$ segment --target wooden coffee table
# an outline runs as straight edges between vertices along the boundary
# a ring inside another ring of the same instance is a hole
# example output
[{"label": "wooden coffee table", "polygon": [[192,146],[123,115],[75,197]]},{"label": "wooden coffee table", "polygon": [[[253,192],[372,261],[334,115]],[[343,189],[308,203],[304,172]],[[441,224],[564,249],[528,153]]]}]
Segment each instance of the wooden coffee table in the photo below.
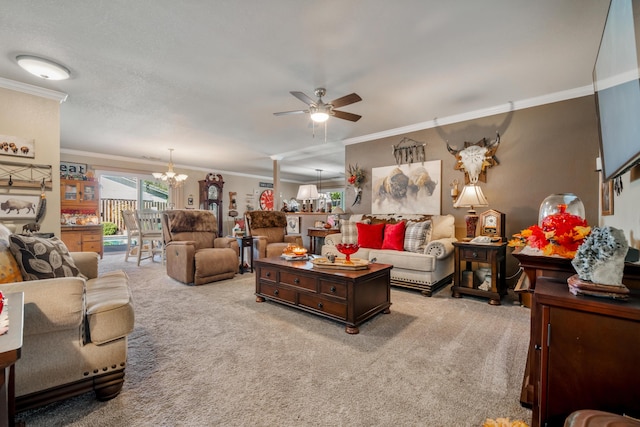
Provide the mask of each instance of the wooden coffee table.
[{"label": "wooden coffee table", "polygon": [[373,263],[368,269],[355,271],[347,270],[317,269],[308,261],[289,261],[276,257],[255,260],[256,280],[256,302],[263,302],[267,299],[321,316],[335,320],[346,324],[346,333],[357,334],[362,323],[381,312],[390,313],[390,271],[393,265]]}]

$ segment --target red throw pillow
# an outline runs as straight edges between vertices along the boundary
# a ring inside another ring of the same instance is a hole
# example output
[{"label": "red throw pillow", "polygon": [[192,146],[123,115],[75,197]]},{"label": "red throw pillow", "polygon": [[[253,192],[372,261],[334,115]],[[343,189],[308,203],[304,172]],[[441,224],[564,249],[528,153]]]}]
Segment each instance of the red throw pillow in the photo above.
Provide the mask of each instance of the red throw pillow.
[{"label": "red throw pillow", "polygon": [[403,251],[404,249],[405,221],[401,221],[395,224],[387,224],[384,229],[384,235],[383,240],[382,249],[388,249],[392,250]]},{"label": "red throw pillow", "polygon": [[385,226],[386,225],[382,223],[378,224],[372,224],[356,223],[357,228],[358,232],[358,245],[363,248],[381,249],[383,242],[383,231]]}]

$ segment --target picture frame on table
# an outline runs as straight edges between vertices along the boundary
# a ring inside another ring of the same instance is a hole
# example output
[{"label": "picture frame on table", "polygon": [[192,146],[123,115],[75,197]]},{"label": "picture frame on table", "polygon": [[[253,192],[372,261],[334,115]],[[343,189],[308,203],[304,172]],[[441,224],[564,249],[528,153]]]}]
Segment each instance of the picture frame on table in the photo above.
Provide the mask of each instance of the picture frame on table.
[{"label": "picture frame on table", "polygon": [[300,234],[300,216],[288,215],[286,215],[287,226],[286,228],[287,234]]},{"label": "picture frame on table", "polygon": [[601,186],[601,213],[603,216],[610,215],[614,215],[614,205],[613,180],[609,180],[602,183]]}]

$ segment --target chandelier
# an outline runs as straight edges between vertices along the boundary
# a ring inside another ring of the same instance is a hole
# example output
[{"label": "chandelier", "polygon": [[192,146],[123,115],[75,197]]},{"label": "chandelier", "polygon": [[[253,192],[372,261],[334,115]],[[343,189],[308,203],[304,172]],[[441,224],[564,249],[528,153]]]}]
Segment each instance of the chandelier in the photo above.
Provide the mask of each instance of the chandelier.
[{"label": "chandelier", "polygon": [[159,179],[167,183],[170,188],[174,188],[179,186],[189,177],[184,174],[176,174],[173,169],[172,153],[175,149],[170,148],[170,160],[168,164],[168,170],[163,173],[152,173],[155,179]]}]

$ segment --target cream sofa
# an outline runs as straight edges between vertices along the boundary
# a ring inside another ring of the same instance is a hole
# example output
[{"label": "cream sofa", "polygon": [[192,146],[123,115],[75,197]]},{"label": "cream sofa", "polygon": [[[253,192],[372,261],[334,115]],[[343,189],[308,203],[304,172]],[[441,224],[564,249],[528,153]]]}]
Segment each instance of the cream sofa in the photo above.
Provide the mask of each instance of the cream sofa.
[{"label": "cream sofa", "polygon": [[[0,291],[6,294],[24,292],[24,315],[23,344],[20,358],[15,365],[15,390],[17,411],[33,408],[93,390],[99,400],[108,400],[118,395],[124,383],[124,375],[127,359],[127,335],[132,332],[134,325],[134,310],[127,275],[121,271],[107,273],[98,277],[98,254],[93,252],[80,252],[69,254],[78,270],[87,277],[60,277],[0,284]],[[3,267],[14,271],[17,264],[6,267],[12,256],[4,239],[0,239],[0,256],[3,260]]]},{"label": "cream sofa", "polygon": [[[391,272],[391,285],[420,290],[424,296],[431,296],[433,292],[450,283],[454,272],[454,248],[452,243],[456,241],[455,234],[454,217],[450,215],[390,215],[354,214],[348,219],[352,223],[362,222],[369,223],[396,223],[400,221],[413,222],[431,221],[424,244],[420,247],[420,253],[403,250],[377,249],[361,248],[351,257],[366,259],[393,265]],[[335,247],[336,243],[343,243],[343,232],[327,236],[321,250],[322,255],[340,255]]]}]

